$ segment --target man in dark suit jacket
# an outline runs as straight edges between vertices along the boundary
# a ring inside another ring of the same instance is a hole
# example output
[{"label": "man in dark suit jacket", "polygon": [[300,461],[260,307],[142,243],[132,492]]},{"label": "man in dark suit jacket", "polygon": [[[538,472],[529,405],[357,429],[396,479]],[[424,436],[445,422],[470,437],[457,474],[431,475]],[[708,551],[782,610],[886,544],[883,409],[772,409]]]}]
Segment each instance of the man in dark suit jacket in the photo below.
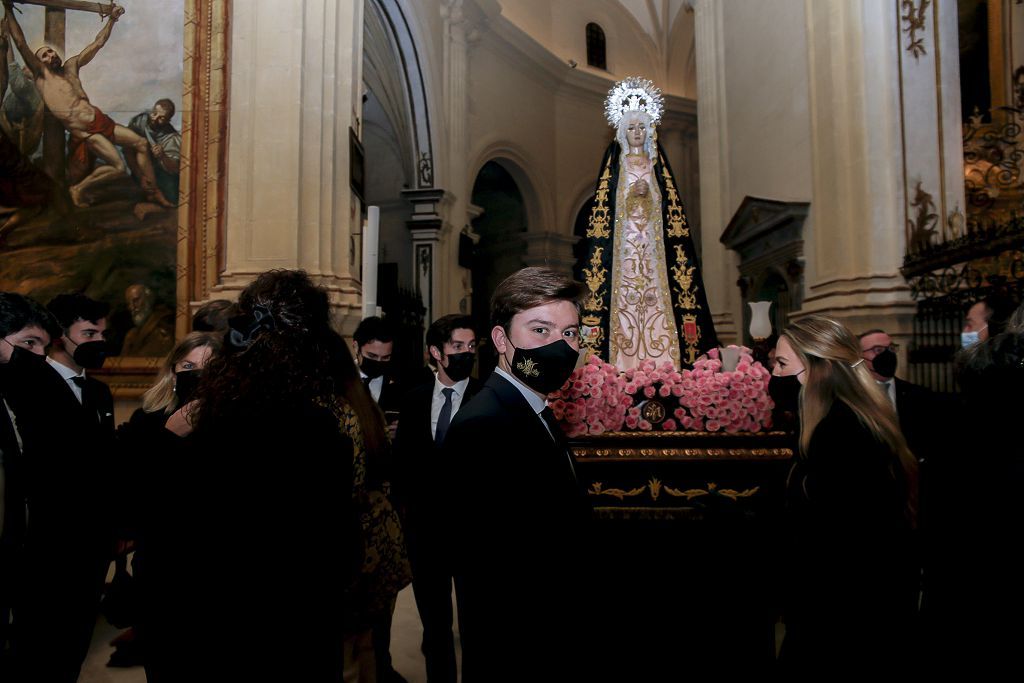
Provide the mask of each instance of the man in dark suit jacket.
[{"label": "man in dark suit jacket", "polygon": [[11,667],[9,644],[13,649],[11,615],[20,594],[19,575],[24,550],[26,518],[21,440],[16,417],[8,401],[8,394],[17,390],[16,382],[25,365],[45,363],[45,350],[54,334],[60,333],[48,311],[34,301],[17,293],[0,292],[0,679],[14,678],[15,674]]},{"label": "man in dark suit jacket", "polygon": [[356,362],[360,370],[360,374],[372,397],[384,413],[389,425],[397,421],[403,395],[400,384],[395,380],[393,371],[394,331],[390,324],[381,318],[373,316],[362,320],[353,334],[353,348]]},{"label": "man in dark suit jacket", "polygon": [[[396,382],[392,371],[395,333],[391,325],[380,317],[372,316],[362,320],[353,334],[353,350],[363,383],[384,414],[389,434],[395,440],[403,393],[400,383]],[[378,681],[382,683],[404,683],[405,679],[394,670],[390,650],[392,617],[394,606],[392,610],[372,625],[374,647]],[[384,472],[384,480],[392,481],[393,476],[391,463],[378,463],[378,467]]]},{"label": "man in dark suit jacket", "polygon": [[545,268],[526,268],[509,277],[497,287],[491,302],[491,339],[498,354],[498,366],[477,395],[459,411],[448,432],[442,449],[446,478],[445,496],[452,533],[452,547],[463,656],[463,681],[580,680],[579,665],[587,659],[578,651],[580,600],[580,553],[589,510],[575,474],[575,463],[546,402],[546,395],[562,386],[579,358],[579,284]]},{"label": "man in dark suit jacket", "polygon": [[413,589],[423,628],[422,650],[425,656],[428,683],[456,683],[456,672],[452,604],[452,571],[447,562],[446,540],[448,532],[439,516],[443,511],[439,497],[441,481],[437,453],[452,419],[480,389],[480,383],[470,376],[476,360],[477,338],[472,319],[468,316],[453,314],[437,319],[427,330],[426,339],[431,365],[437,369],[434,379],[411,390],[405,397],[401,408],[395,451],[395,490],[404,513],[403,524],[413,571]]},{"label": "man in dark suit jacket", "polygon": [[861,353],[872,375],[895,406],[903,434],[912,452],[920,459],[924,459],[934,447],[934,436],[939,430],[934,429],[935,419],[940,419],[941,404],[934,393],[926,388],[895,377],[897,362],[896,352],[898,347],[884,330],[873,329],[859,335]]},{"label": "man in dark suit jacket", "polygon": [[104,336],[108,307],[79,294],[58,296],[47,306],[62,330],[45,362],[24,366],[9,397],[23,445],[24,488],[28,511],[21,602],[14,612],[17,628],[16,658],[24,679],[74,683],[88,649],[112,548],[110,516],[112,471],[109,466],[113,441],[113,400],[107,385],[86,375],[86,368],[99,368],[106,355]]}]

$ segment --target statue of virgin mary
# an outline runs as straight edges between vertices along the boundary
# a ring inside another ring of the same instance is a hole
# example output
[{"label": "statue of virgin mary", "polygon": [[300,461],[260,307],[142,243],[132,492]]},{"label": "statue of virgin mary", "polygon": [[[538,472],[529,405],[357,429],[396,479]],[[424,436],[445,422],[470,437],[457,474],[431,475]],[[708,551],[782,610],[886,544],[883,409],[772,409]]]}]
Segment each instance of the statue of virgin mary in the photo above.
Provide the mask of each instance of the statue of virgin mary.
[{"label": "statue of virgin mary", "polygon": [[655,133],[663,110],[663,96],[650,80],[630,77],[614,85],[606,101],[606,117],[617,133],[603,159],[588,222],[587,259],[581,274],[587,290],[582,313],[582,346],[623,370],[637,367],[651,359],[659,365],[669,359],[676,368],[692,365],[699,355],[718,345],[689,227],[674,177]]}]

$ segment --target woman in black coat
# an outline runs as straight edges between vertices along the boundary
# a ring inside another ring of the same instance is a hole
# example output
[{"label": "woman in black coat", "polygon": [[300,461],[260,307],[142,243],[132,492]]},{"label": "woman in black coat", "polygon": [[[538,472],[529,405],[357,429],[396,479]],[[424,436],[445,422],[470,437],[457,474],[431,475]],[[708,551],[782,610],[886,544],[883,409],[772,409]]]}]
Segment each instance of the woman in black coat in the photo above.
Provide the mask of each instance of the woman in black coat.
[{"label": "woman in black coat", "polygon": [[776,348],[775,382],[799,382],[800,452],[788,478],[788,559],[784,617],[787,633],[779,659],[789,671],[825,678],[843,671],[866,669],[884,663],[889,668],[907,664],[916,646],[915,628],[919,572],[913,539],[917,503],[917,463],[902,437],[894,407],[863,364],[857,340],[843,325],[823,317],[810,315],[783,331]]},{"label": "woman in black coat", "polygon": [[[133,624],[136,628],[118,638],[109,664],[113,666],[132,666],[145,661],[144,653],[146,630],[151,627],[151,606],[155,597],[151,589],[154,584],[148,561],[150,537],[162,534],[161,526],[176,524],[177,491],[168,488],[169,474],[176,471],[188,423],[184,415],[190,406],[203,369],[211,357],[221,350],[221,334],[193,332],[181,340],[164,360],[156,383],[143,395],[142,405],[117,432],[119,489],[123,496],[118,517],[121,537],[135,552],[132,563],[134,574],[133,591],[116,594],[108,592],[105,605],[106,616],[118,626]],[[125,555],[116,558],[119,573],[124,570]]]}]

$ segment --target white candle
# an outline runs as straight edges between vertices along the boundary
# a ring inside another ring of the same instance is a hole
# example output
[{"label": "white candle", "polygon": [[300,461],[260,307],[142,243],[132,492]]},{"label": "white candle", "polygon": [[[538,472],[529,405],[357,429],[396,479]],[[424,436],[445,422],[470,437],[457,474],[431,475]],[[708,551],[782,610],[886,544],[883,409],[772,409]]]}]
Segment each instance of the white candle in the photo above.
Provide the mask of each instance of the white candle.
[{"label": "white candle", "polygon": [[378,251],[379,237],[379,216],[380,212],[378,206],[369,206],[367,223],[364,227],[362,245],[362,282],[363,304],[363,318],[378,315],[377,294]]}]

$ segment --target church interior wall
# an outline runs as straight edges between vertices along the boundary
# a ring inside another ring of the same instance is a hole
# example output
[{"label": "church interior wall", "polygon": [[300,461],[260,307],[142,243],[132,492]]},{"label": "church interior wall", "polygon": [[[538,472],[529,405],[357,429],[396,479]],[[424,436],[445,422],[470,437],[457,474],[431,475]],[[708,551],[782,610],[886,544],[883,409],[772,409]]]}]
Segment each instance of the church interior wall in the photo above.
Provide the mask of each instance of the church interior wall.
[{"label": "church interior wall", "polygon": [[764,197],[782,201],[812,201],[812,191],[807,74],[807,42],[803,0],[776,0],[771,3],[724,3],[724,20],[727,27],[725,51],[726,98],[737,105],[728,107],[730,196],[730,209],[735,210],[746,196]]},{"label": "church interior wall", "polygon": [[[358,316],[361,203],[349,190],[348,128],[356,129],[368,151],[366,199],[382,207],[381,258],[399,264],[400,285],[412,285],[412,241],[405,223],[413,207],[400,191],[415,184],[416,161],[398,141],[409,132],[386,126],[363,102],[363,13],[371,4],[398,11],[414,39],[427,99],[433,150],[434,186],[445,191],[441,248],[450,251],[436,271],[447,288],[434,313],[448,313],[467,293],[454,259],[458,233],[470,221],[468,205],[477,173],[487,161],[498,160],[515,179],[525,202],[527,232],[541,240],[533,253],[570,259],[574,223],[582,203],[592,193],[600,158],[612,135],[603,117],[603,95],[614,80],[634,74],[652,78],[679,112],[669,112],[662,133],[677,129],[668,157],[684,189],[695,171],[694,144],[679,116],[693,116],[697,68],[713,58],[721,93],[703,93],[714,101],[703,111],[700,134],[718,128],[715,144],[701,147],[700,205],[694,184],[686,198],[694,215],[718,201],[700,239],[714,313],[741,320],[734,256],[713,245],[745,196],[812,203],[805,227],[809,304],[824,311],[858,310],[857,317],[908,311],[911,303],[898,269],[905,249],[904,228],[908,199],[899,178],[900,102],[897,88],[900,18],[891,6],[835,0],[795,0],[668,3],[656,6],[669,15],[669,30],[652,34],[643,19],[655,15],[655,5],[614,1],[552,2],[545,0],[368,0],[307,3],[254,0],[230,6],[230,99],[223,273],[205,295],[234,297],[253,274],[272,267],[303,267],[326,283],[347,330]],[[450,64],[458,37],[464,35],[466,116],[455,122]],[[585,26],[593,20],[605,29],[609,70],[587,67]],[[717,5],[720,45],[709,48],[697,16]],[[939,135],[930,123],[905,134],[915,151]],[[918,158],[923,179],[937,166],[923,151]],[[918,98],[908,86],[905,104],[936,97],[930,89]],[[924,59],[911,65],[922,74],[936,70]],[[948,100],[949,82],[914,84],[940,88]],[[948,33],[942,48],[946,60],[954,54]],[[707,187],[724,188],[721,199],[704,194]],[[945,136],[955,142],[958,131],[947,125]],[[960,181],[951,171],[944,182],[951,187]],[[704,168],[717,175],[706,183]]]},{"label": "church interior wall", "polygon": [[670,35],[666,82],[673,88],[672,92],[690,99],[698,99],[694,15],[692,11],[681,11],[677,15],[673,23]]}]

